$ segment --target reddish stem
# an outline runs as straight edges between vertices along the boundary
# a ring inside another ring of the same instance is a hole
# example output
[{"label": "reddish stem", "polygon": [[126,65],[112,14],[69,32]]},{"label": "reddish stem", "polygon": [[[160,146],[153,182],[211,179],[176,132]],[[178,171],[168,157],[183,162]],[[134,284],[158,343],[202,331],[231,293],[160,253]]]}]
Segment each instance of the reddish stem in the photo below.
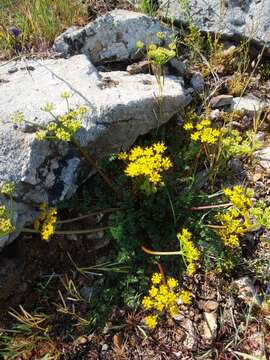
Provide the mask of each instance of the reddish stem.
[{"label": "reddish stem", "polygon": [[161,272],[162,277],[162,281],[164,285],[167,285],[167,282],[165,273],[163,268],[159,260],[157,263],[157,264],[160,274]]}]

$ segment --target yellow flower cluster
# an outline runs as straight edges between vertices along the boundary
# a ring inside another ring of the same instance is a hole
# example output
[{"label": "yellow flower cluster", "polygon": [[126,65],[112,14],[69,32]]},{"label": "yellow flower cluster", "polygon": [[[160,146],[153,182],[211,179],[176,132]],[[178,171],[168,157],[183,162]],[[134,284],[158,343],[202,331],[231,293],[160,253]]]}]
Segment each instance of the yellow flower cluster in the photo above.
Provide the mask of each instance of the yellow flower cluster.
[{"label": "yellow flower cluster", "polygon": [[242,223],[242,220],[240,216],[240,212],[236,208],[232,207],[222,213],[218,213],[214,218],[224,227],[218,229],[218,233],[225,246],[231,249],[235,249],[240,247],[240,241],[239,237],[243,236],[247,229]]},{"label": "yellow flower cluster", "polygon": [[144,148],[137,146],[132,149],[129,154],[125,152],[120,153],[117,157],[121,160],[125,160],[129,162],[125,170],[125,174],[130,177],[145,176],[153,185],[157,185],[162,182],[162,178],[161,173],[166,170],[172,167],[172,163],[170,159],[163,155],[167,147],[162,142],[158,142],[149,147]]},{"label": "yellow flower cluster", "polygon": [[4,195],[11,195],[13,193],[15,186],[16,185],[12,182],[7,182],[3,184],[2,185],[0,189],[1,194]]},{"label": "yellow flower cluster", "polygon": [[199,250],[195,247],[191,240],[192,235],[187,229],[183,229],[182,232],[177,234],[177,237],[179,241],[180,249],[180,254],[183,258],[183,259],[187,266],[187,274],[191,276],[195,273],[196,269],[196,263],[199,259],[200,258],[200,254]]},{"label": "yellow flower cluster", "polygon": [[149,60],[155,65],[163,65],[176,56],[176,53],[174,49],[169,49],[162,47],[157,47],[156,45],[152,44],[148,47],[148,52],[147,52]]},{"label": "yellow flower cluster", "polygon": [[49,138],[54,137],[59,140],[67,142],[70,141],[75,134],[82,126],[81,122],[83,117],[86,112],[86,108],[84,106],[80,106],[80,107],[65,114],[60,116],[56,121],[49,124],[46,129],[39,130],[36,134],[36,138],[39,140],[43,140],[47,137]]},{"label": "yellow flower cluster", "polygon": [[142,304],[145,310],[150,310],[154,312],[154,314],[146,316],[145,321],[146,325],[150,328],[155,328],[158,322],[158,314],[162,313],[163,311],[167,311],[171,316],[175,316],[179,311],[179,304],[191,304],[191,295],[188,291],[184,290],[180,290],[178,281],[174,277],[169,277],[166,284],[162,284],[162,278],[161,274],[154,273],[152,277],[152,285],[149,290],[148,296],[143,297]]},{"label": "yellow flower cluster", "polygon": [[50,237],[54,233],[56,225],[57,219],[57,209],[55,208],[50,208],[49,209],[48,204],[44,203],[40,205],[40,213],[34,224],[34,229],[40,232],[43,240],[48,241]]},{"label": "yellow flower cluster", "polygon": [[10,218],[9,212],[8,211],[5,205],[0,205],[0,236],[3,236],[8,234],[15,230],[15,229]]},{"label": "yellow flower cluster", "polygon": [[246,190],[239,186],[235,186],[231,189],[224,189],[224,193],[226,197],[231,201],[232,206],[223,212],[218,213],[214,218],[220,223],[222,227],[217,230],[220,237],[223,242],[224,246],[232,250],[240,248],[240,239],[245,233],[249,231],[251,224],[249,212],[252,206],[252,200],[251,202],[252,192],[250,189],[246,189]]},{"label": "yellow flower cluster", "polygon": [[190,136],[192,140],[196,141],[200,141],[201,143],[205,143],[212,144],[216,143],[219,138],[221,131],[217,129],[211,127],[211,121],[207,119],[204,119],[196,125],[194,126],[192,122],[188,122],[184,124],[183,128],[187,131],[192,131],[194,130]]},{"label": "yellow flower cluster", "polygon": [[251,189],[244,189],[240,186],[236,185],[238,186],[235,186],[231,189],[227,188],[223,190],[224,194],[230,201],[235,207],[241,211],[246,211],[252,206],[252,202],[251,199],[253,195],[253,193]]}]

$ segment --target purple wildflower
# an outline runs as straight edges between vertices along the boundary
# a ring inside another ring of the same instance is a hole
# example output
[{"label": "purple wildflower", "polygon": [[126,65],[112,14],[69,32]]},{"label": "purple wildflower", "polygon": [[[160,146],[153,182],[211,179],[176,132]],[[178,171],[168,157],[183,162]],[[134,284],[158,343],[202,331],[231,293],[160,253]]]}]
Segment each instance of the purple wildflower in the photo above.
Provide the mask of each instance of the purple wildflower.
[{"label": "purple wildflower", "polygon": [[20,35],[21,31],[15,26],[13,26],[10,28],[9,29],[10,34],[14,36],[16,38]]}]

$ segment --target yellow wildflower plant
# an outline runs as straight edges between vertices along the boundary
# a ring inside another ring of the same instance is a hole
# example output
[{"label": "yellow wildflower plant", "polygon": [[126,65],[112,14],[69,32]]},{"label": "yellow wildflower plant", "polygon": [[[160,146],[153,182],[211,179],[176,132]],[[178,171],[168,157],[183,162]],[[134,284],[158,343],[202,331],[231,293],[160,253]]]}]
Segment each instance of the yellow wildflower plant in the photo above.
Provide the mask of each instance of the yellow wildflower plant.
[{"label": "yellow wildflower plant", "polygon": [[[54,138],[61,141],[68,142],[72,140],[72,138],[76,133],[82,126],[82,119],[86,111],[86,107],[81,106],[76,109],[72,110],[65,114],[58,117],[56,121],[49,123],[46,129],[42,129],[36,132],[36,139],[39,140]],[[48,105],[43,108],[44,111],[50,112],[51,107],[49,103]],[[67,93],[60,95],[66,99],[67,99],[68,94]]]},{"label": "yellow wildflower plant", "polygon": [[208,119],[203,119],[196,125],[192,125],[194,124],[190,121],[186,122],[183,126],[184,130],[189,131],[193,131],[190,136],[190,138],[194,141],[199,141],[202,143],[211,144],[209,145],[215,144],[218,140],[221,134],[221,130],[213,128],[211,125],[211,121]]},{"label": "yellow wildflower plant", "polygon": [[149,147],[144,148],[139,146],[134,147],[129,153],[123,152],[118,155],[118,159],[124,160],[128,163],[124,173],[129,177],[143,177],[147,178],[149,182],[156,186],[162,184],[162,172],[166,171],[172,167],[172,163],[170,159],[163,154],[167,148],[164,143],[158,142]]},{"label": "yellow wildflower plant", "polygon": [[13,226],[9,211],[8,210],[6,206],[2,204],[1,206],[0,204],[0,236],[4,236],[10,233],[15,230],[15,227]]},{"label": "yellow wildflower plant", "polygon": [[150,329],[154,329],[157,325],[158,324],[157,317],[156,315],[148,315],[150,316],[146,316],[145,319],[145,323]]},{"label": "yellow wildflower plant", "polygon": [[150,44],[152,45],[149,45],[147,53],[149,60],[155,65],[165,65],[165,64],[176,56],[176,51],[173,49],[169,49],[162,47],[157,47],[156,45]]},{"label": "yellow wildflower plant", "polygon": [[252,203],[251,199],[253,195],[253,193],[251,189],[245,189],[242,187],[237,185],[232,188],[233,189],[227,188],[223,190],[224,194],[230,201],[235,207],[241,211],[246,211],[250,208],[252,207]]},{"label": "yellow wildflower plant", "polygon": [[187,274],[191,276],[195,273],[196,269],[196,262],[199,260],[200,256],[200,252],[195,246],[191,240],[192,236],[192,235],[188,230],[184,228],[181,233],[177,233],[177,239],[178,237],[180,248],[180,254],[182,257],[187,267]]},{"label": "yellow wildflower plant", "polygon": [[[151,315],[145,317],[145,321],[146,325],[150,328],[154,328],[157,324],[158,315],[166,311],[170,316],[175,316],[179,311],[179,307],[182,303],[187,305],[191,303],[191,296],[190,292],[185,290],[181,290],[179,286],[179,282],[173,277],[169,277],[166,284],[162,282],[162,276],[158,273],[154,273],[151,280],[152,283],[148,292],[147,296],[144,297],[142,301],[142,305],[146,311],[151,311]],[[152,317],[156,320],[153,323],[148,320],[153,318]]]},{"label": "yellow wildflower plant", "polygon": [[180,293],[180,300],[181,300],[183,304],[188,305],[190,304],[192,300],[192,296],[190,292],[186,290],[182,290]]},{"label": "yellow wildflower plant", "polygon": [[40,213],[34,224],[34,228],[36,231],[40,231],[43,240],[48,241],[50,237],[54,234],[57,220],[57,209],[48,207],[48,204],[44,203],[40,205]]},{"label": "yellow wildflower plant", "polygon": [[224,194],[226,198],[230,200],[231,206],[224,211],[218,213],[214,218],[220,223],[221,227],[217,229],[218,234],[220,237],[225,247],[231,250],[235,250],[241,248],[241,238],[251,229],[250,211],[252,207],[252,191],[249,189],[245,189],[238,185],[230,189],[228,188],[224,189]]},{"label": "yellow wildflower plant", "polygon": [[4,182],[0,188],[0,193],[3,195],[11,195],[13,193],[15,186],[14,182],[6,182],[5,184]]}]

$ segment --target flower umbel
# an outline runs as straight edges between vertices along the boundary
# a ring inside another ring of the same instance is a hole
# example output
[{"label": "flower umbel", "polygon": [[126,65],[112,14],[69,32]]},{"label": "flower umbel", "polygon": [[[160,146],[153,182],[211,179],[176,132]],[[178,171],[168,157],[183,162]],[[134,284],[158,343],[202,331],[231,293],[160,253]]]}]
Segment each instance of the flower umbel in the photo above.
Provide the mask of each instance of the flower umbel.
[{"label": "flower umbel", "polygon": [[152,314],[145,317],[145,322],[148,327],[152,328],[156,327],[157,323],[158,315],[163,312],[167,312],[171,316],[176,315],[179,311],[179,304],[190,304],[191,300],[191,295],[189,291],[183,290],[181,292],[178,281],[174,277],[169,277],[166,284],[162,283],[162,276],[158,273],[154,273],[152,276],[152,284],[149,290],[148,295],[143,298],[142,303],[144,309],[152,312]]},{"label": "flower umbel", "polygon": [[211,126],[211,121],[207,119],[202,119],[195,127],[191,121],[187,122],[183,125],[184,130],[188,131],[192,131],[194,130],[196,131],[192,132],[190,136],[193,141],[199,141],[202,143],[210,144],[211,145],[217,142],[221,133],[221,131],[212,127]]},{"label": "flower umbel", "polygon": [[3,236],[8,234],[15,230],[15,227],[13,226],[11,218],[8,210],[6,206],[4,205],[0,205],[0,236]]},{"label": "flower umbel", "polygon": [[[69,142],[76,133],[82,126],[82,119],[87,109],[83,106],[81,106],[76,109],[72,110],[65,114],[60,116],[54,121],[49,123],[46,129],[39,130],[36,134],[37,140],[43,140],[47,138],[55,138],[60,141]],[[51,112],[53,108],[53,104],[48,104],[42,109],[47,112]],[[69,95],[68,93],[63,93],[61,96],[66,99],[68,99]]]},{"label": "flower umbel", "polygon": [[130,177],[136,177],[143,176],[147,178],[152,185],[159,185],[162,181],[162,172],[167,170],[172,167],[172,163],[170,159],[163,155],[166,149],[167,149],[164,143],[158,142],[149,147],[144,148],[137,146],[132,149],[129,154],[121,152],[118,156],[119,159],[129,162],[125,170],[125,174]]},{"label": "flower umbel", "polygon": [[43,240],[48,241],[49,239],[53,234],[55,230],[57,219],[57,209],[55,208],[49,208],[47,204],[43,203],[40,207],[40,213],[38,219],[36,219],[34,226],[35,230],[39,230],[41,234]]},{"label": "flower umbel", "polygon": [[187,271],[188,275],[193,275],[196,270],[196,263],[199,259],[200,258],[200,254],[199,250],[195,247],[191,240],[192,235],[187,229],[183,229],[182,232],[177,234],[177,237],[179,241],[180,247],[180,254],[182,257],[187,266]]},{"label": "flower umbel", "polygon": [[252,206],[252,191],[249,189],[245,189],[240,186],[235,186],[231,189],[224,189],[224,194],[230,201],[232,205],[224,211],[217,214],[215,218],[221,225],[221,227],[217,229],[217,231],[225,247],[231,250],[239,249],[241,244],[240,240],[249,230],[251,226],[250,213],[249,213]]}]

